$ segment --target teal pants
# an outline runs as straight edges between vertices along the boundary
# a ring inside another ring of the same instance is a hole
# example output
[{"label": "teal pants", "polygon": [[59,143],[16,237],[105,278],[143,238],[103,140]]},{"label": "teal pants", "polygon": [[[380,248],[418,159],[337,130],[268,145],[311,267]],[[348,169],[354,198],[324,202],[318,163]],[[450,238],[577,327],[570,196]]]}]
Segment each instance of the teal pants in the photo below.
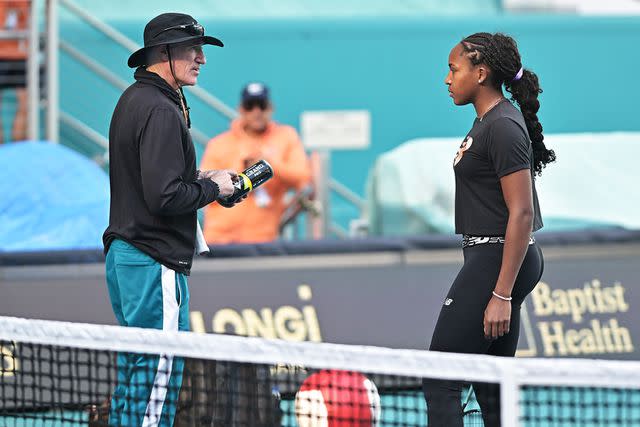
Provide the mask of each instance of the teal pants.
[{"label": "teal pants", "polygon": [[[127,242],[120,240],[114,240],[111,245],[106,257],[106,277],[110,298],[114,313],[120,325],[176,331],[189,329],[188,305],[189,299],[186,276],[162,265]],[[109,426],[128,427],[145,427],[156,426],[169,427],[173,425],[182,378],[184,359],[165,354],[146,355],[131,353],[119,353],[117,359],[117,383],[112,395],[109,422]]]}]

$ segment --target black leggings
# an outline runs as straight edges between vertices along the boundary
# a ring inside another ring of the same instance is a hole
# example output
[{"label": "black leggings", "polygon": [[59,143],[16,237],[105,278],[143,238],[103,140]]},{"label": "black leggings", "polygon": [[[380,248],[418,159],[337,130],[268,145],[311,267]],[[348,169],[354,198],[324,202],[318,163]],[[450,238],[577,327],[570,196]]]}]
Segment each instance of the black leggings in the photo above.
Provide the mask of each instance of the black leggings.
[{"label": "black leggings", "polygon": [[[464,264],[452,285],[442,307],[432,338],[430,350],[446,352],[482,354],[511,357],[515,355],[519,336],[520,318],[520,307],[525,297],[531,292],[542,276],[543,268],[543,256],[536,243],[529,246],[512,291],[512,310],[510,326],[510,332],[495,340],[485,340],[483,327],[484,311],[492,295],[502,265],[503,244],[482,244],[463,249]],[[428,427],[463,427],[461,392],[465,382],[431,379],[425,379],[422,384],[428,408]],[[485,427],[500,426],[499,386],[495,384],[474,383],[473,387],[482,412]]]}]

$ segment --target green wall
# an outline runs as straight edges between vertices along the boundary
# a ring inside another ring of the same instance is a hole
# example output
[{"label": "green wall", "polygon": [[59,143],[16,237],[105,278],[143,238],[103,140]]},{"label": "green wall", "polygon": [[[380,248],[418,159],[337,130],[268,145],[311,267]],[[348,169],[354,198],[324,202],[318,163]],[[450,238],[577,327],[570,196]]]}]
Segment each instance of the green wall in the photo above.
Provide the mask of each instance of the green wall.
[{"label": "green wall", "polygon": [[[630,18],[559,16],[516,16],[491,14],[466,17],[267,20],[202,20],[207,32],[220,37],[225,43],[225,48],[206,47],[207,61],[198,84],[235,107],[241,85],[250,80],[261,79],[271,86],[277,110],[275,119],[298,127],[300,113],[305,110],[368,109],[372,117],[372,144],[369,150],[336,152],[332,156],[332,175],[358,193],[363,195],[368,171],[379,154],[413,138],[464,135],[475,116],[471,107],[454,108],[444,85],[449,49],[465,35],[479,31],[503,31],[517,37],[525,66],[537,72],[544,90],[540,115],[545,132],[640,131],[640,124],[634,106],[640,95],[640,87],[635,76],[640,64],[637,48],[640,44],[640,17]],[[118,91],[88,74],[82,66],[63,54],[61,58],[61,108],[79,118],[101,133],[106,134],[111,113],[119,95]],[[126,67],[127,52],[84,24],[65,19],[61,26],[61,37],[126,79],[131,81],[132,71]],[[228,121],[191,98],[194,125],[212,135],[225,130]],[[110,24],[141,44],[144,21],[111,21]],[[335,203],[334,215],[344,224],[357,214],[347,204]]]}]

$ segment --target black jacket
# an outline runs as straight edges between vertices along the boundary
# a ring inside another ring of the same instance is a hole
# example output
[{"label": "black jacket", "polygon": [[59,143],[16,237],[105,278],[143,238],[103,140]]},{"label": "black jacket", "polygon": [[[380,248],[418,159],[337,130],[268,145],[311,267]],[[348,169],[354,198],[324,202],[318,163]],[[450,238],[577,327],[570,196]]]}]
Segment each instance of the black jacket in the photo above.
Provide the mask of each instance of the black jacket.
[{"label": "black jacket", "polygon": [[161,77],[142,68],[138,68],[135,73],[136,82],[122,94],[113,113],[109,133],[109,166],[111,195],[109,225],[103,236],[105,254],[115,238],[123,239],[164,265],[179,272],[189,275],[195,248],[197,210],[215,200],[218,194],[218,186],[209,179],[196,180],[196,154],[181,106],[179,94]]}]

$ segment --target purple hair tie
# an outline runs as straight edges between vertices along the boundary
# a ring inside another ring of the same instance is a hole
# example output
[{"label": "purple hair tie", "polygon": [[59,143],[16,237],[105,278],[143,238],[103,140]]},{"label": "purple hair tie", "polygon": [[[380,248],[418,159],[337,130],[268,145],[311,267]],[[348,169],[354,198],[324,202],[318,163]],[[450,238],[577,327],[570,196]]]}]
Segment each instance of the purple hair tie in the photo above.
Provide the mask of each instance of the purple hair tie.
[{"label": "purple hair tie", "polygon": [[523,75],[523,68],[521,67],[515,76],[512,81],[513,82],[517,81],[521,79]]}]

